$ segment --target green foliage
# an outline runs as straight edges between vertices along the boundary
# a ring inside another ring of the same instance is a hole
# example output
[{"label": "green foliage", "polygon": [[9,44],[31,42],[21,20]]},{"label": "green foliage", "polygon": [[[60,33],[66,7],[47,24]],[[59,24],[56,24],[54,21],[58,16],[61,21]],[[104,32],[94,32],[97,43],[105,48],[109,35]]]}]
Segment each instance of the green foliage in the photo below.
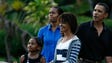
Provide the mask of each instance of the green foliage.
[{"label": "green foliage", "polygon": [[[10,45],[10,49],[11,55],[15,57],[19,56],[25,51],[22,46],[20,36],[18,36],[14,34],[15,35],[11,38],[12,37],[7,38],[9,39],[8,42]],[[6,57],[6,54],[5,43],[6,31],[3,29],[1,29],[0,32],[0,51],[1,49],[0,54],[1,57]],[[18,32],[18,34],[19,34],[19,33]]]},{"label": "green foliage", "polygon": [[78,24],[80,24],[91,20],[92,18],[84,16],[77,16],[78,22]]},{"label": "green foliage", "polygon": [[35,0],[31,2],[27,5],[29,6],[27,6],[23,9],[26,11],[27,15],[24,20],[24,22],[30,24],[28,23],[32,24],[34,25],[32,25],[35,29],[34,33],[37,33],[38,27],[39,27],[45,24],[46,20],[47,20],[46,17],[47,16],[50,5],[49,2],[50,4],[49,0],[44,1],[46,0]]},{"label": "green foliage", "polygon": [[[36,33],[34,33],[35,29],[32,25],[34,24],[29,24],[21,23],[23,24],[19,25],[20,28],[29,32],[31,35],[36,36],[37,34],[37,30]],[[38,28],[38,27],[37,26],[37,28]]]},{"label": "green foliage", "polygon": [[85,13],[86,12],[90,10],[90,7],[88,6],[90,6],[87,1],[83,1],[79,7],[77,4],[74,4],[74,9],[75,7],[74,13],[79,14]]},{"label": "green foliage", "polygon": [[6,31],[3,29],[1,29],[0,32],[0,48],[1,52],[0,50],[0,56],[5,56],[6,52],[5,51],[5,44],[4,40],[6,35]]},{"label": "green foliage", "polygon": [[0,6],[0,13],[3,17],[5,15],[7,8],[7,4],[5,3],[1,3]]},{"label": "green foliage", "polygon": [[[79,26],[81,23],[87,22],[93,19],[91,17],[81,16],[77,16]],[[112,20],[110,19],[105,19],[104,22],[107,26],[108,27],[112,30]]]},{"label": "green foliage", "polygon": [[[25,51],[22,46],[22,42],[21,41],[20,36],[14,35],[11,39],[11,40],[7,42],[9,42],[11,46],[10,47],[10,51],[11,55],[15,57],[19,56],[23,54],[24,51],[25,53]],[[18,34],[19,34],[19,33],[18,32]]]},{"label": "green foliage", "polygon": [[19,0],[15,0],[12,5],[12,8],[17,11],[21,10],[23,8],[24,4],[23,2]]},{"label": "green foliage", "polygon": [[54,0],[54,2],[58,3],[59,6],[68,5],[73,4],[77,1],[75,0]]},{"label": "green foliage", "polygon": [[7,2],[6,0],[7,6],[8,4],[7,9],[5,14],[5,18],[11,21],[17,21],[22,22],[25,15],[25,13],[23,9],[26,4],[25,1],[17,0],[8,0]]},{"label": "green foliage", "polygon": [[[5,1],[8,2],[8,9],[6,5],[2,5],[0,11],[1,14],[2,12],[4,16],[5,13],[5,18],[10,21],[16,23],[19,28],[23,30],[27,31],[34,36],[37,36],[37,33],[40,27],[42,27],[47,22],[47,18],[46,18],[48,14],[48,13],[50,6],[54,3],[51,3],[51,0],[9,0]],[[64,2],[65,0],[53,0],[57,3],[58,2],[60,2],[68,5],[62,5],[61,8],[65,10],[64,11],[70,12],[76,14],[76,15],[78,19],[78,24],[80,24],[88,21],[92,19],[92,18],[80,15],[86,12],[90,9],[89,6],[90,6],[87,1],[88,0],[81,0],[82,2],[80,6],[76,4],[76,1],[77,0],[73,1],[75,0],[72,0],[72,2],[69,4],[68,2]],[[22,46],[20,36],[16,36],[14,33],[14,35],[9,42],[11,46],[11,50],[10,50],[12,55],[15,57],[19,56],[25,52],[25,51]],[[3,56],[6,55],[5,46],[4,39],[6,35],[7,34],[5,30],[1,29],[0,30],[0,51],[1,49],[0,55],[1,53],[0,57],[2,54]],[[112,21],[110,19],[106,19],[105,21],[106,25],[110,27],[112,30]],[[16,31],[17,35],[21,35],[22,34],[17,31],[17,33]],[[71,0],[66,0],[67,1],[71,1]],[[25,2],[28,1],[28,3]],[[2,7],[3,6],[5,7]],[[5,10],[6,9],[8,10]]]},{"label": "green foliage", "polygon": [[111,30],[112,32],[112,20],[111,19],[107,19],[103,21],[105,22],[105,23]]}]

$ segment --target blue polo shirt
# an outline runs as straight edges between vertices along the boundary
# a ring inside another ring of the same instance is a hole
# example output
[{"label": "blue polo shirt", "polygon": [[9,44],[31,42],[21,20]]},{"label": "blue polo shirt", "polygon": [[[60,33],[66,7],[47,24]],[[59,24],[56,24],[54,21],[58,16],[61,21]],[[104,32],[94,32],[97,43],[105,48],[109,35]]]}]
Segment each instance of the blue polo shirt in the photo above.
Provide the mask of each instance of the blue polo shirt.
[{"label": "blue polo shirt", "polygon": [[60,29],[58,26],[57,29],[54,31],[52,31],[51,26],[50,24],[47,25],[41,28],[40,29],[38,33],[38,37],[42,38],[44,41],[44,46],[42,52],[42,54],[45,58],[47,62],[47,63],[51,61],[52,59],[53,61],[55,49],[58,39],[61,37],[60,30]]}]

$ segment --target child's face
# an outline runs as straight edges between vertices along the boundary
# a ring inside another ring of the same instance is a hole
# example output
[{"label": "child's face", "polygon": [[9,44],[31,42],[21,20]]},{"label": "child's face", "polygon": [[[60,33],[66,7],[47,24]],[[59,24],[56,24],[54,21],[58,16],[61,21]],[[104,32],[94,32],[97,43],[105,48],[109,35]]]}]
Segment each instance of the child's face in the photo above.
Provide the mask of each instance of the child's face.
[{"label": "child's face", "polygon": [[28,51],[30,52],[34,52],[38,50],[38,43],[37,45],[36,40],[31,38],[28,43],[27,46]]}]

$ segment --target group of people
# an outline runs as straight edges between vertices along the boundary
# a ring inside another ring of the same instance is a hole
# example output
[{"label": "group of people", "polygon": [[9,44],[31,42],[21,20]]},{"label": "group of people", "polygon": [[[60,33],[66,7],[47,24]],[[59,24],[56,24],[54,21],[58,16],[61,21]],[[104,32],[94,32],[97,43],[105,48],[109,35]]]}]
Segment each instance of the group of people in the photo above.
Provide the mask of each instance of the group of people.
[{"label": "group of people", "polygon": [[112,32],[105,24],[103,20],[108,17],[109,7],[104,3],[97,3],[94,8],[93,13],[93,19],[90,21],[79,25],[78,27],[77,21],[77,17],[73,14],[68,12],[64,12],[61,8],[57,7],[51,7],[49,11],[49,23],[45,26],[41,28],[40,29],[38,33],[38,37],[34,37],[30,39],[27,45],[28,53],[25,54],[20,57],[20,63],[102,63],[102,62],[104,59],[106,63],[112,63]]}]

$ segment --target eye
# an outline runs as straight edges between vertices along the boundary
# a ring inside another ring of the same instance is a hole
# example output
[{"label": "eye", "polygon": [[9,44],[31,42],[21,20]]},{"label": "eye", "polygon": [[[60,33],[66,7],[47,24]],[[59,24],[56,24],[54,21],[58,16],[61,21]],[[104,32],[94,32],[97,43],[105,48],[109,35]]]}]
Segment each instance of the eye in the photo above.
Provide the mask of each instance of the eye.
[{"label": "eye", "polygon": [[49,12],[49,14],[55,14],[55,12]]},{"label": "eye", "polygon": [[98,12],[103,12],[100,10],[98,10]]},{"label": "eye", "polygon": [[92,11],[96,11],[96,9],[95,9]]}]

